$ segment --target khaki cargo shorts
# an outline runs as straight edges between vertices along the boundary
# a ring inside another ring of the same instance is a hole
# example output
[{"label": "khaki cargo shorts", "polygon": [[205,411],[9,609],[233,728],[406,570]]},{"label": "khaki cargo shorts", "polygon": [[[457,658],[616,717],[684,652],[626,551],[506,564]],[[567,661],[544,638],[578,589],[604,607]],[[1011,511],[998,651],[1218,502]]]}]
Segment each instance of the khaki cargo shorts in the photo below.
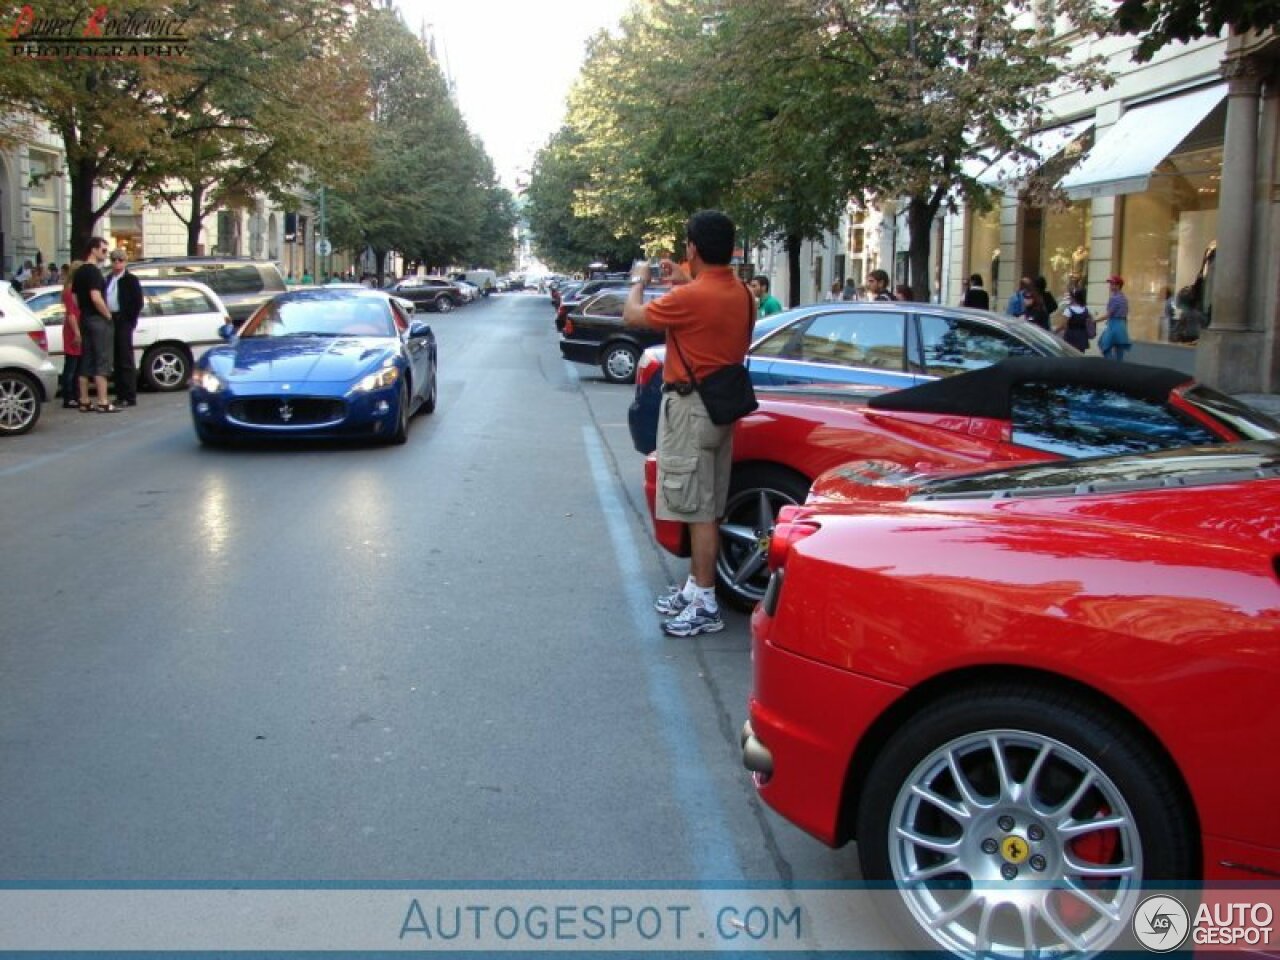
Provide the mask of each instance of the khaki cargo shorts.
[{"label": "khaki cargo shorts", "polygon": [[658,519],[690,523],[710,522],[722,518],[727,501],[731,473],[733,425],[717,426],[710,419],[697,392],[686,395],[671,392],[662,394],[658,428],[658,468],[655,512]]}]

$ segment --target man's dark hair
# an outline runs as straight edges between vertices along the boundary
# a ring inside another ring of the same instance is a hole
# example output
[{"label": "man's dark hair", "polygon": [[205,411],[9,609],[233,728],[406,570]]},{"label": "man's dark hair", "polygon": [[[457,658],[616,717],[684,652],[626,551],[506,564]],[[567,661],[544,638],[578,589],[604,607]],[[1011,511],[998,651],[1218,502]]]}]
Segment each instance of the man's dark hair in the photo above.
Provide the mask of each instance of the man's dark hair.
[{"label": "man's dark hair", "polygon": [[981,274],[975,273],[970,276],[970,285],[979,288],[983,287],[983,279]]},{"label": "man's dark hair", "polygon": [[889,283],[889,276],[885,270],[881,269],[875,269],[868,274],[868,279],[874,279],[883,284],[887,287]]},{"label": "man's dark hair", "polygon": [[1038,275],[1034,281],[1036,288],[1043,293],[1047,291],[1047,278],[1043,275]]},{"label": "man's dark hair", "polygon": [[752,282],[760,284],[766,292],[770,290],[770,282],[767,276],[761,275],[757,275],[752,278]]},{"label": "man's dark hair", "polygon": [[103,237],[97,236],[93,236],[89,240],[85,249],[85,253],[86,257],[99,247],[101,245],[106,245],[107,241]]},{"label": "man's dark hair", "polygon": [[722,212],[714,210],[702,210],[690,217],[686,229],[686,237],[696,248],[701,259],[709,265],[728,265],[731,260],[734,246],[735,226],[731,219]]}]

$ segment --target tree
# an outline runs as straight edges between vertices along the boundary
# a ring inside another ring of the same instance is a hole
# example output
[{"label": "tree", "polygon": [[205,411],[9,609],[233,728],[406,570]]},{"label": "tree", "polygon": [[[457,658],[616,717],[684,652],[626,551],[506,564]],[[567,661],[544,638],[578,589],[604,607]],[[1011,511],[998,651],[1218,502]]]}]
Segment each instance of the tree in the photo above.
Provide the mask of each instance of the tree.
[{"label": "tree", "polygon": [[536,155],[524,201],[524,213],[533,237],[533,247],[538,257],[553,268],[565,272],[578,272],[591,262],[601,261],[616,269],[622,269],[643,254],[640,237],[632,235],[619,235],[599,216],[580,216],[574,211],[579,191],[588,188],[589,168],[577,153],[582,139],[571,127],[565,126],[555,133]]},{"label": "tree", "polygon": [[1144,33],[1134,58],[1146,62],[1162,47],[1174,41],[1186,42],[1206,36],[1214,36],[1229,28],[1240,33],[1256,30],[1274,30],[1280,23],[1280,0],[1122,0],[1114,13],[1114,27],[1118,32],[1131,34]]},{"label": "tree", "polygon": [[[317,0],[184,0],[159,10],[143,0],[125,0],[110,7],[111,18],[170,16],[187,39],[189,56],[143,56],[135,59],[44,60],[9,57],[0,78],[0,109],[28,114],[47,123],[63,142],[71,196],[71,247],[74,254],[82,254],[98,220],[125,191],[142,181],[155,188],[167,172],[221,155],[207,142],[214,133],[253,123],[260,143],[275,139],[279,143],[270,160],[283,159],[293,142],[265,119],[278,121],[286,114],[279,110],[271,118],[261,111],[270,103],[308,112],[323,124],[326,117],[314,107],[315,97],[304,97],[316,75],[326,76],[326,65],[355,9],[350,2],[327,6]],[[93,203],[96,186],[109,191],[99,205]],[[296,60],[301,51],[310,58],[305,69]],[[271,169],[264,159],[259,169]]]},{"label": "tree", "polygon": [[[332,183],[351,176],[368,154],[368,81],[351,53],[353,21],[347,9],[315,0],[289,0],[266,7],[255,0],[229,0],[216,33],[197,46],[186,66],[193,84],[185,97],[166,104],[165,121],[169,145],[138,177],[138,188],[153,202],[165,202],[188,229],[187,255],[196,255],[203,222],[210,213],[262,192],[287,205],[297,184],[310,175]],[[343,150],[329,149],[334,141],[343,143]],[[317,87],[329,93],[315,98]]]},{"label": "tree", "polygon": [[[1097,58],[1073,60],[1063,35],[1037,24],[1028,4],[991,0],[833,0],[809,5],[816,13],[816,28],[828,39],[821,56],[846,67],[845,86],[874,107],[875,122],[851,148],[855,162],[866,162],[875,195],[884,202],[905,199],[910,240],[910,281],[916,300],[930,298],[928,267],[933,226],[939,211],[961,199],[980,205],[989,204],[989,188],[977,180],[984,166],[1005,155],[1015,155],[1026,167],[1041,160],[1025,143],[1025,136],[1044,122],[1042,103],[1063,86],[1087,88],[1109,82]],[[1101,26],[1089,0],[1059,0],[1054,9],[1061,23],[1096,32]]]},{"label": "tree", "polygon": [[355,53],[368,79],[371,144],[368,160],[356,179],[330,192],[330,238],[343,247],[372,250],[381,277],[387,253],[397,250],[413,261],[440,268],[491,254],[497,259],[502,253],[501,234],[505,232],[507,259],[511,256],[513,218],[508,194],[498,186],[491,161],[469,130],[451,97],[442,71],[426,46],[407,29],[393,10],[380,8],[367,13],[358,26]]}]

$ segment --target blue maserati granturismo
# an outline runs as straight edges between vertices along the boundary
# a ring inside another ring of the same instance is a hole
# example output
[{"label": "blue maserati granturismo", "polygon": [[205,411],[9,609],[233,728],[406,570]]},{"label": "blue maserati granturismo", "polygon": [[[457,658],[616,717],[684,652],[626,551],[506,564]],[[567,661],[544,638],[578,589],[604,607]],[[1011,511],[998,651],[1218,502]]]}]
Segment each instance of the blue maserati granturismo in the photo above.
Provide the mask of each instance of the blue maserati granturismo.
[{"label": "blue maserati granturismo", "polygon": [[415,319],[404,304],[380,291],[345,288],[314,288],[282,294],[258,310],[237,333],[228,325],[222,332],[229,342],[208,351],[198,362],[191,381],[190,402],[196,436],[206,445],[247,438],[271,439],[345,437],[403,443],[407,438],[411,419],[418,411],[433,412],[437,401],[437,346],[430,323]]}]

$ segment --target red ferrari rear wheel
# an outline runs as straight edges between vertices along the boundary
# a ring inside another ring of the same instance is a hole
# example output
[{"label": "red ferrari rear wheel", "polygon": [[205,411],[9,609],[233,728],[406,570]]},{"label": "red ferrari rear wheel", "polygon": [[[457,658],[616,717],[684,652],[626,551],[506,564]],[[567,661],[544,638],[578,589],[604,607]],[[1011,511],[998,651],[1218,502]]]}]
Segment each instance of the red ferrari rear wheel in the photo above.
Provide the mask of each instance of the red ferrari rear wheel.
[{"label": "red ferrari rear wheel", "polygon": [[924,947],[968,955],[1091,954],[1125,942],[1144,886],[1153,882],[1195,882],[1199,875],[1192,819],[1182,788],[1161,756],[1127,721],[1063,693],[995,684],[952,695],[927,707],[903,724],[885,746],[869,772],[857,819],[858,850],[865,880],[892,882],[900,896],[889,899],[896,924]]}]

